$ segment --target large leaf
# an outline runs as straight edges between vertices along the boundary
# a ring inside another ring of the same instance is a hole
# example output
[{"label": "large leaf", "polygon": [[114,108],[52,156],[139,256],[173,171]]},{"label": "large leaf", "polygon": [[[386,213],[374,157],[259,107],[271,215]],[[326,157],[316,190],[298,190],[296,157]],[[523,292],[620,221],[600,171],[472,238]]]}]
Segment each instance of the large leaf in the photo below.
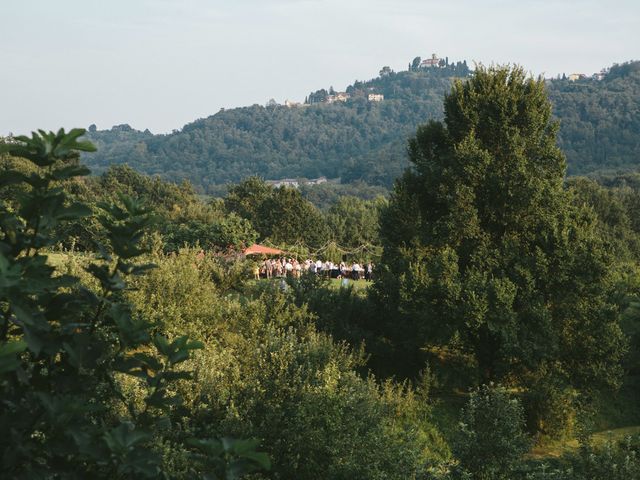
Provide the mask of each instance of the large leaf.
[{"label": "large leaf", "polygon": [[18,359],[18,355],[26,350],[27,346],[27,343],[23,341],[11,341],[4,344],[0,345],[0,374],[1,374],[16,370],[20,365],[20,360]]}]

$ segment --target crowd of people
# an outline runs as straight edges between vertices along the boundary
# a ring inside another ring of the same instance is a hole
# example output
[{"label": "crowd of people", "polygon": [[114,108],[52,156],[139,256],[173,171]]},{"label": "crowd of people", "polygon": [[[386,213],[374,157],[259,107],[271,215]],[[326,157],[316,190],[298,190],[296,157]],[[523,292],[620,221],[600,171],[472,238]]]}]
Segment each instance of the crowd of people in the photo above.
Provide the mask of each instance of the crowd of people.
[{"label": "crowd of people", "polygon": [[358,280],[363,279],[369,281],[373,280],[374,265],[372,262],[362,263],[356,261],[351,264],[343,262],[337,264],[330,261],[313,260],[309,259],[301,262],[294,258],[280,257],[282,258],[268,258],[255,265],[254,272],[254,279],[267,278],[290,277],[297,278],[301,277],[304,273],[309,273],[322,276],[329,278]]}]

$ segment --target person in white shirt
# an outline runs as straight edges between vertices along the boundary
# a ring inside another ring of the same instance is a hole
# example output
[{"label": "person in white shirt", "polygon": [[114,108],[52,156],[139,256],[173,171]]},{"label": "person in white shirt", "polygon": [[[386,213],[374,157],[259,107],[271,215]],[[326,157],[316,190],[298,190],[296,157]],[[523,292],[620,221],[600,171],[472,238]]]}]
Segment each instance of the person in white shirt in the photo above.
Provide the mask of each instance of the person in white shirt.
[{"label": "person in white shirt", "polygon": [[365,268],[365,279],[368,281],[372,281],[373,277],[373,266],[372,262],[368,262]]},{"label": "person in white shirt", "polygon": [[287,260],[287,261],[285,264],[286,275],[288,276],[292,276],[293,266],[290,260]]},{"label": "person in white shirt", "polygon": [[354,264],[352,266],[352,278],[355,280],[359,280],[360,278],[360,273],[361,269],[360,265],[356,262],[354,262]]}]

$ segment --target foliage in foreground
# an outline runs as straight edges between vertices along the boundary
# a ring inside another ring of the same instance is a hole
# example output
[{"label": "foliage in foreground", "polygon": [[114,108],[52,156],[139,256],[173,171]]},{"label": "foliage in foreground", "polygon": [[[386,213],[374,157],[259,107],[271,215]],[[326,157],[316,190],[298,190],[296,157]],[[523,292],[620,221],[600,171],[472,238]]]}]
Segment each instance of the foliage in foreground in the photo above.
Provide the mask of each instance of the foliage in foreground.
[{"label": "foliage in foreground", "polygon": [[194,381],[182,384],[180,390],[190,409],[189,419],[183,422],[182,428],[207,437],[225,433],[240,437],[259,437],[273,463],[270,479],[314,479],[319,477],[342,479],[402,479],[419,478],[420,472],[448,457],[448,447],[433,426],[426,393],[391,381],[381,382],[369,376],[362,377],[356,372],[363,371],[363,354],[335,341],[328,335],[317,331],[313,317],[306,308],[295,306],[292,291],[283,292],[274,285],[268,285],[255,295],[229,294],[225,283],[219,284],[216,260],[207,256],[197,259],[195,250],[182,250],[178,256],[159,256],[154,259],[159,268],[135,282],[137,288],[130,297],[136,306],[160,328],[170,332],[184,332],[206,344],[186,365],[194,372]]},{"label": "foliage in foreground", "polygon": [[[197,440],[175,434],[174,425],[184,412],[182,400],[175,392],[175,383],[192,379],[190,372],[180,368],[194,350],[204,347],[185,336],[150,335],[148,322],[136,312],[126,298],[128,278],[143,275],[152,265],[136,262],[144,250],[140,243],[151,220],[150,210],[124,195],[118,204],[102,204],[99,219],[109,243],[100,246],[98,256],[85,265],[85,273],[92,278],[91,287],[82,284],[77,276],[58,271],[47,263],[46,249],[58,242],[54,232],[60,225],[92,214],[85,204],[70,201],[61,184],[89,171],[77,163],[78,151],[93,151],[91,143],[78,141],[85,131],[78,129],[66,133],[61,129],[57,134],[40,132],[1,146],[1,151],[28,160],[36,167],[30,175],[11,169],[2,172],[2,186],[27,184],[12,205],[4,201],[0,209],[0,422],[0,453],[3,475],[14,478],[159,478],[164,471],[160,444],[168,437],[183,444],[194,460],[192,475],[210,474],[236,478],[238,474],[269,466],[267,457],[254,451],[257,444],[224,439]],[[208,456],[197,455],[196,450],[204,450]]]}]

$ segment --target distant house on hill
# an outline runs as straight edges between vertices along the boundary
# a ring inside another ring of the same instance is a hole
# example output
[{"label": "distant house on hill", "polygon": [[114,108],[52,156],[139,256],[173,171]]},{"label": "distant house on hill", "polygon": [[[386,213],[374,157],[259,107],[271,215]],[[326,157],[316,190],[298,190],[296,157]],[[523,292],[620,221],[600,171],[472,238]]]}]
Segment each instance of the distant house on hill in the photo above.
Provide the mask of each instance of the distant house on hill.
[{"label": "distant house on hill", "polygon": [[571,81],[575,81],[579,80],[586,79],[586,75],[581,73],[573,73],[568,76],[568,80]]},{"label": "distant house on hill", "polygon": [[279,188],[284,186],[289,187],[298,188],[300,182],[296,179],[284,178],[286,179],[274,180],[270,180],[266,181],[267,184],[272,186],[276,188]]},{"label": "distant house on hill", "polygon": [[598,81],[600,81],[604,79],[608,73],[606,69],[602,69],[601,71],[593,74],[592,77],[594,79]]},{"label": "distant house on hill", "polygon": [[327,182],[327,178],[323,176],[315,179],[306,180],[302,180],[287,178],[276,180],[269,180],[265,183],[275,188],[286,187],[297,188],[301,185],[319,185]]},{"label": "distant house on hill", "polygon": [[336,92],[335,94],[329,95],[327,96],[326,103],[342,102],[346,102],[350,97],[349,93],[343,92]]},{"label": "distant house on hill", "polygon": [[322,184],[327,182],[327,178],[323,176],[315,179],[308,180],[305,184],[310,185],[317,185]]},{"label": "distant house on hill", "polygon": [[301,107],[302,105],[301,103],[292,101],[288,100],[285,100],[284,105],[289,108],[294,108]]},{"label": "distant house on hill", "polygon": [[371,102],[379,102],[384,100],[384,96],[383,94],[373,93],[369,93],[367,96],[367,100]]},{"label": "distant house on hill", "polygon": [[434,52],[431,57],[432,58],[424,59],[420,64],[420,68],[427,68],[438,67],[440,64],[440,60]]}]

